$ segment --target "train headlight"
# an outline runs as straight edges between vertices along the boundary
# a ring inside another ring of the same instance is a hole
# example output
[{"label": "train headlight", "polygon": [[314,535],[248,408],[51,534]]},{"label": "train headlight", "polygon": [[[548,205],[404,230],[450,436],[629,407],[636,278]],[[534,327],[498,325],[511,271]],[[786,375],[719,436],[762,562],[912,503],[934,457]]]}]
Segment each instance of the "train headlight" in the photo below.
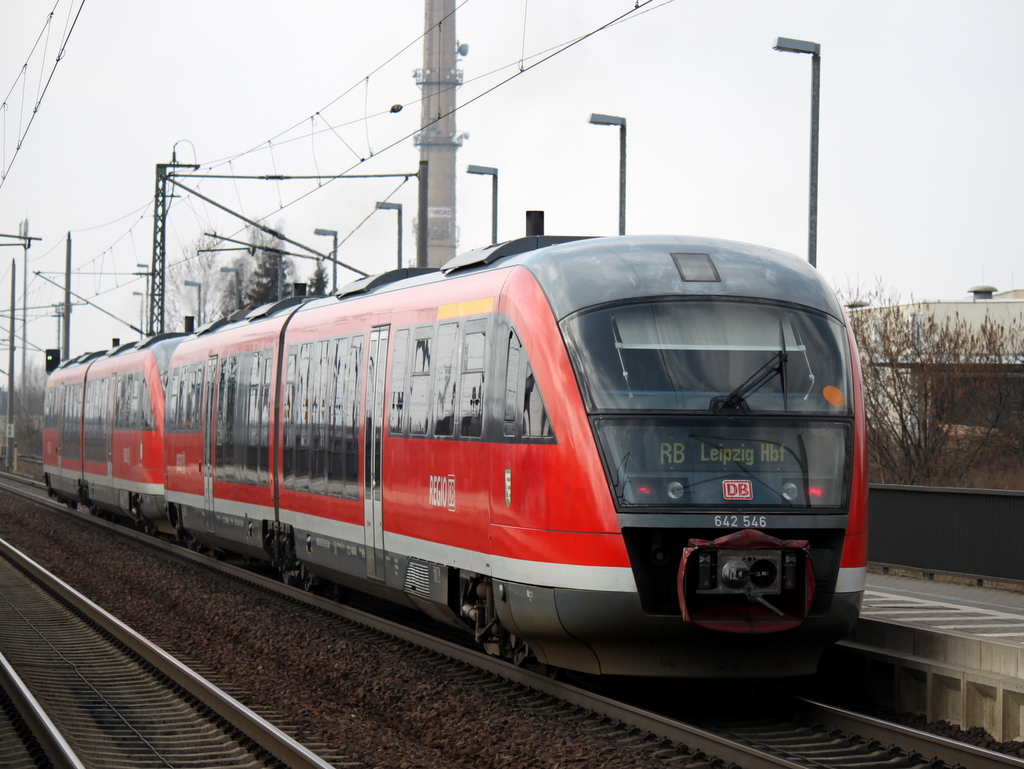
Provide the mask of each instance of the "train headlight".
[{"label": "train headlight", "polygon": [[667,488],[667,494],[671,499],[676,500],[682,498],[685,492],[685,488],[683,484],[679,482],[671,482]]},{"label": "train headlight", "polygon": [[796,484],[791,482],[785,482],[782,487],[782,497],[788,501],[793,501],[799,494],[799,490]]}]

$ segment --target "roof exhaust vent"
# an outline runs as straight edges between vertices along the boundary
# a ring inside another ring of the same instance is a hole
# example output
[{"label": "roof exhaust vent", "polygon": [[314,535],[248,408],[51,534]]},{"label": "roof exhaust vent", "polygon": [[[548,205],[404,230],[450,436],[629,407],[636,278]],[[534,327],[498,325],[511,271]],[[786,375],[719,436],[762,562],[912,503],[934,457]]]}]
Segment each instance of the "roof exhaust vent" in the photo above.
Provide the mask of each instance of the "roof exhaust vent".
[{"label": "roof exhaust vent", "polygon": [[195,329],[195,316],[185,316],[184,321],[184,329],[186,334],[190,334],[194,333]]},{"label": "roof exhaust vent", "polygon": [[970,288],[968,292],[974,295],[974,301],[983,300],[990,300],[993,298],[993,294],[997,291],[996,287],[984,285],[981,285]]},{"label": "roof exhaust vent", "polygon": [[544,236],[544,211],[526,211],[526,236]]}]

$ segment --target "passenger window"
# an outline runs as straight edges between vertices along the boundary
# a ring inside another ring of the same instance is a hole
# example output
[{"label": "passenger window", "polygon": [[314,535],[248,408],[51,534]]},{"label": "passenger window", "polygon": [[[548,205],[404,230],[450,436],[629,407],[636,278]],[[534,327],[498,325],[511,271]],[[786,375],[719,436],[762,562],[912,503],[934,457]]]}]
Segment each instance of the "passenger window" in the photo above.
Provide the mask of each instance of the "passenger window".
[{"label": "passenger window", "polygon": [[431,346],[433,331],[432,327],[416,329],[416,337],[413,349],[413,360],[408,409],[409,407],[410,435],[425,435],[427,431],[430,397]]},{"label": "passenger window", "polygon": [[509,336],[506,373],[503,426],[503,436],[511,438],[516,437],[519,377],[521,350],[520,342],[516,334],[513,330]]},{"label": "passenger window", "polygon": [[526,437],[551,438],[553,434],[549,418],[539,388],[536,384],[532,367],[527,361],[526,374],[524,386],[523,420],[522,435]]},{"label": "passenger window", "polygon": [[484,365],[486,348],[484,326],[484,322],[470,323],[464,338],[462,371],[460,390],[460,437],[480,437],[482,433],[482,413],[484,378]]},{"label": "passenger window", "polygon": [[403,419],[405,396],[409,329],[402,329],[395,332],[394,347],[391,377],[391,389],[389,419],[389,432],[393,435],[400,435],[403,430]]},{"label": "passenger window", "polygon": [[453,436],[455,399],[457,375],[457,351],[458,323],[447,323],[441,325],[439,330],[434,378],[434,390],[435,396],[434,413],[435,419],[434,436]]}]

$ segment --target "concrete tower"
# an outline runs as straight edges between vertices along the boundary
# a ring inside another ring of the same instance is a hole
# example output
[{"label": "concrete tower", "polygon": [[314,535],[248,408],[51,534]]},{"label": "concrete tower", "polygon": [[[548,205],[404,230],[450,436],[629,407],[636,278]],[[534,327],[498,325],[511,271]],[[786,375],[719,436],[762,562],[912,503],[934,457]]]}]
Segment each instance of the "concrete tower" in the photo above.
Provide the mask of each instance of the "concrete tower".
[{"label": "concrete tower", "polygon": [[418,227],[427,227],[427,264],[419,266],[439,267],[456,255],[456,209],[455,176],[456,149],[461,145],[461,137],[456,136],[456,124],[454,112],[456,105],[456,89],[462,82],[462,72],[456,68],[455,0],[425,0],[425,27],[423,67],[415,72],[416,81],[423,92],[421,130],[414,140],[421,152],[421,161],[428,161],[428,177],[427,223],[418,222]]}]

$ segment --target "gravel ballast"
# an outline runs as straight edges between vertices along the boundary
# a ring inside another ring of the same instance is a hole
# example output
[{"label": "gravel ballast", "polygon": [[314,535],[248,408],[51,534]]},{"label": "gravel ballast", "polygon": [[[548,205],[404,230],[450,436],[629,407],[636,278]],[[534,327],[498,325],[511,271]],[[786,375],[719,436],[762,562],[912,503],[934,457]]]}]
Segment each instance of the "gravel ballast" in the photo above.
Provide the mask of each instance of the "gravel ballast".
[{"label": "gravel ballast", "polygon": [[255,599],[194,567],[52,511],[0,494],[0,537],[19,548],[137,631],[211,672],[216,680],[229,682],[232,693],[252,708],[281,714],[301,741],[326,746],[349,761],[383,769],[436,769],[441,767],[526,768],[613,767],[627,769],[666,766],[647,750],[637,750],[587,733],[586,724],[528,712],[512,698],[456,679],[407,649],[387,647],[363,634],[347,632],[269,597]]}]

